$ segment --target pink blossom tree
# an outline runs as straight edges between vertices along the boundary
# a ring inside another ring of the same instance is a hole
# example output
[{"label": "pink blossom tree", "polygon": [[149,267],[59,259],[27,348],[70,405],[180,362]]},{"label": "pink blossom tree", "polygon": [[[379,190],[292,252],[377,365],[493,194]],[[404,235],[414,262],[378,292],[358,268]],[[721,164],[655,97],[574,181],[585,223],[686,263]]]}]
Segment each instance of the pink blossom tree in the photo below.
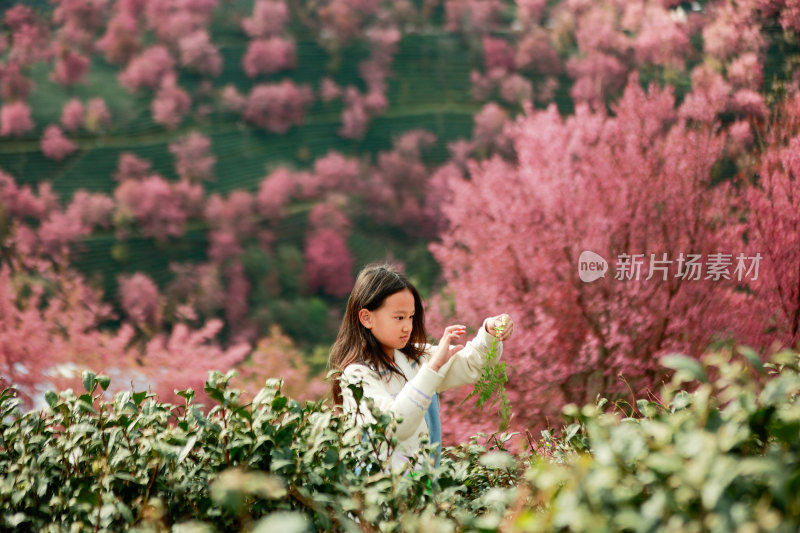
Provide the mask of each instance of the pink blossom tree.
[{"label": "pink blossom tree", "polygon": [[124,70],[118,76],[120,84],[131,91],[135,91],[143,87],[155,88],[161,85],[163,78],[174,70],[175,62],[167,48],[162,45],[155,45],[146,49],[139,55],[133,58]]},{"label": "pink blossom tree", "polygon": [[[114,191],[116,206],[115,219],[118,225],[118,230],[124,235],[127,227],[134,222],[139,226],[143,235],[150,236],[162,241],[170,237],[177,237],[183,235],[184,227],[194,203],[198,200],[198,191],[183,187],[180,183],[169,183],[156,173],[140,180],[126,178]],[[199,193],[202,199],[202,188]]]},{"label": "pink blossom tree", "polygon": [[56,125],[49,125],[45,130],[42,138],[40,144],[42,151],[46,157],[56,160],[60,160],[77,150],[77,145],[65,136],[62,130]]},{"label": "pink blossom tree", "polygon": [[[599,391],[606,395],[627,390],[620,375],[633,387],[648,387],[658,375],[658,356],[675,349],[698,355],[716,335],[730,335],[729,309],[735,300],[732,280],[702,274],[698,280],[685,275],[688,254],[699,254],[705,262],[715,253],[736,253],[727,228],[733,222],[723,206],[731,205],[731,195],[726,186],[711,187],[711,170],[721,156],[725,138],[711,127],[690,127],[675,115],[672,91],[652,88],[646,94],[633,79],[611,117],[579,105],[574,116],[561,118],[553,106],[545,111],[527,110],[512,132],[518,162],[508,162],[496,157],[469,166],[470,179],[451,177],[452,201],[442,208],[448,222],[432,252],[442,266],[458,319],[473,325],[496,312],[508,312],[515,318],[519,334],[508,343],[505,356],[512,378],[508,385],[511,403],[526,407],[516,414],[521,425],[542,421],[536,417],[555,414],[549,407],[591,401]],[[610,266],[605,277],[589,284],[577,276],[581,253],[588,250],[603,256]]]},{"label": "pink blossom tree", "polygon": [[0,108],[0,136],[20,136],[32,130],[34,125],[31,119],[30,108],[26,102],[20,101],[3,104]]},{"label": "pink blossom tree", "polygon": [[216,162],[216,158],[211,151],[211,139],[197,132],[192,132],[181,140],[169,144],[169,150],[174,158],[174,166],[177,173],[181,178],[194,182],[209,180],[213,179],[213,167]]},{"label": "pink blossom tree", "polygon": [[262,74],[270,74],[281,70],[294,68],[296,63],[296,46],[293,40],[289,40],[279,37],[269,37],[271,38],[251,41],[242,60],[242,65],[246,74],[252,78]]},{"label": "pink blossom tree", "polygon": [[51,75],[52,80],[63,85],[68,86],[84,81],[89,69],[90,61],[88,57],[72,49],[67,45],[58,46],[54,69]]},{"label": "pink blossom tree", "polygon": [[284,80],[280,83],[266,84],[259,84],[253,87],[248,97],[247,103],[243,116],[247,121],[274,133],[285,133],[294,125],[302,124],[306,109],[313,100],[313,92],[307,84],[298,86],[289,80]]},{"label": "pink blossom tree", "polygon": [[91,132],[97,132],[111,123],[112,117],[110,112],[104,99],[97,97],[90,99],[87,104],[86,112],[84,122],[86,129]]},{"label": "pink blossom tree", "polygon": [[286,24],[289,19],[289,11],[286,3],[282,0],[255,0],[252,16],[242,20],[241,25],[247,35],[253,38],[264,38],[277,35],[282,33]]},{"label": "pink blossom tree", "polygon": [[71,131],[75,131],[84,125],[84,107],[82,102],[78,98],[73,98],[66,103],[62,109],[61,123],[66,130]]},{"label": "pink blossom tree", "polygon": [[[781,347],[796,347],[800,341],[800,276],[796,267],[800,262],[800,106],[800,94],[795,92],[787,96],[773,111],[769,121],[764,124],[760,130],[764,143],[763,150],[752,157],[753,179],[746,179],[742,189],[742,206],[746,216],[741,228],[742,241],[748,243],[744,257],[761,257],[756,279],[745,270],[737,277],[748,290],[749,298],[737,311],[741,316],[741,335],[744,341],[763,349],[768,349],[774,343]],[[747,269],[754,268],[753,261],[748,260],[742,265]]]},{"label": "pink blossom tree", "polygon": [[201,29],[182,37],[179,41],[180,57],[181,65],[197,72],[214,77],[218,76],[222,70],[223,62],[222,57],[218,49],[211,41],[207,30]]},{"label": "pink blossom tree", "polygon": [[151,113],[154,121],[164,126],[169,129],[174,129],[179,125],[189,110],[191,105],[191,98],[187,92],[178,85],[174,73],[166,76],[162,79],[160,88],[151,104]]},{"label": "pink blossom tree", "polygon": [[118,277],[120,300],[120,304],[127,319],[137,327],[152,331],[161,326],[164,301],[157,286],[151,278],[144,273],[138,272],[130,276],[122,275]]}]

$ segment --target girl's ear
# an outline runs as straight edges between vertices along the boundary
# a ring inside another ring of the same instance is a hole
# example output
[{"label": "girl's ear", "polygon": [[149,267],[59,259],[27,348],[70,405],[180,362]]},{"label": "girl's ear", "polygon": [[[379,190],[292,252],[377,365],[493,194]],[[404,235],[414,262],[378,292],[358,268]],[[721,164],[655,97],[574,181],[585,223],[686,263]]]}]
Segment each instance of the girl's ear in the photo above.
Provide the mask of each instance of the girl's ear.
[{"label": "girl's ear", "polygon": [[372,329],[372,315],[370,311],[366,308],[362,308],[359,312],[359,320],[362,325],[368,329]]}]

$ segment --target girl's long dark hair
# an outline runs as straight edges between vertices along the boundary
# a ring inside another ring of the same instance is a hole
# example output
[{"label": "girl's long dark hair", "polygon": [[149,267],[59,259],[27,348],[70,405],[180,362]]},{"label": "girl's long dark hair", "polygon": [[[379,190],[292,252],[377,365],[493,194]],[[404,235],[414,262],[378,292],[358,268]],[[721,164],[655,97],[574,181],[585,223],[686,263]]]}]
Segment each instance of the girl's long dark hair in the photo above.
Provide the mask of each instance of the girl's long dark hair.
[{"label": "girl's long dark hair", "polygon": [[401,350],[409,359],[418,363],[423,353],[427,338],[424,326],[424,312],[420,296],[417,290],[405,275],[387,264],[369,264],[359,274],[349,297],[346,310],[335,342],[331,350],[328,363],[329,369],[335,371],[332,386],[333,399],[336,405],[341,405],[342,401],[339,377],[344,369],[351,364],[358,363],[365,364],[378,372],[388,371],[403,375],[384,351],[381,345],[369,329],[363,326],[358,318],[361,309],[373,311],[382,306],[386,298],[407,288],[413,295],[415,309],[409,341]]}]

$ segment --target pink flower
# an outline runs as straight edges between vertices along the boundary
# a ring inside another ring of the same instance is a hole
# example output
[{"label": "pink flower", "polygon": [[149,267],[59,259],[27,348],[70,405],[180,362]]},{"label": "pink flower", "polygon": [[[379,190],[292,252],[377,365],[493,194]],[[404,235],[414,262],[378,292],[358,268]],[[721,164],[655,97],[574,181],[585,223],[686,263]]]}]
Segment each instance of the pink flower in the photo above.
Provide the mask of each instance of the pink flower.
[{"label": "pink flower", "polygon": [[517,19],[526,27],[538,25],[541,19],[547,3],[547,0],[516,0],[517,10]]},{"label": "pink flower", "polygon": [[124,71],[118,75],[120,84],[131,91],[135,91],[142,87],[155,88],[162,84],[162,81],[165,76],[173,71],[175,63],[166,47],[162,45],[155,45],[148,48],[130,62]]},{"label": "pink flower", "polygon": [[503,130],[508,120],[508,114],[499,106],[495,102],[490,102],[483,107],[482,110],[473,117],[475,122],[473,133],[474,144],[478,148],[491,146],[495,145]]},{"label": "pink flower", "polygon": [[38,235],[42,253],[53,257],[64,256],[69,253],[69,245],[77,241],[84,236],[90,233],[90,228],[83,223],[79,216],[75,213],[56,212],[51,213],[49,217],[43,221],[38,230]]},{"label": "pink flower", "polygon": [[84,107],[81,101],[76,98],[73,98],[66,103],[62,109],[61,122],[65,129],[72,131],[76,130],[84,125]]},{"label": "pink flower", "polygon": [[174,129],[180,124],[185,114],[189,111],[191,104],[191,99],[187,92],[177,85],[175,75],[171,74],[164,77],[155,98],[151,104],[151,111],[154,121],[164,126],[169,129]]},{"label": "pink flower", "polygon": [[332,101],[340,97],[342,92],[340,87],[328,76],[322,78],[320,86],[320,95],[323,102],[327,103]]},{"label": "pink flower", "polygon": [[121,7],[126,3],[118,1],[114,6],[114,13],[108,23],[105,34],[95,43],[96,48],[104,53],[107,61],[118,64],[127,64],[130,60],[140,49],[140,33],[138,21],[138,14],[133,9]]},{"label": "pink flower", "polygon": [[496,27],[499,16],[503,9],[503,5],[498,0],[446,0],[444,4],[447,30],[454,32],[485,34]]},{"label": "pink flower", "polygon": [[518,104],[532,99],[533,93],[533,88],[531,82],[524,77],[518,74],[512,74],[503,80],[501,84],[500,93],[501,97],[507,102],[513,104]]},{"label": "pink flower", "polygon": [[289,171],[284,168],[278,168],[261,181],[256,198],[256,203],[259,213],[263,216],[275,220],[279,219],[283,215],[282,209],[291,199],[295,192],[297,187],[294,179]]},{"label": "pink flower", "polygon": [[561,61],[551,41],[548,33],[540,28],[536,28],[525,35],[518,43],[514,61],[516,68],[521,69],[533,69],[544,75],[556,75],[560,73],[562,69]]},{"label": "pink flower", "polygon": [[363,137],[366,132],[369,120],[369,115],[367,111],[364,98],[358,90],[352,86],[348,86],[345,93],[345,107],[342,112],[342,126],[339,131],[340,136],[347,138],[359,139]]},{"label": "pink flower", "polygon": [[86,129],[91,132],[97,132],[101,127],[108,126],[111,122],[111,114],[104,100],[98,97],[90,99],[87,105],[85,121]]},{"label": "pink flower", "polygon": [[203,74],[205,74],[215,77],[219,75],[222,69],[222,57],[217,47],[211,41],[207,30],[202,29],[194,32],[180,39],[179,44],[181,64]]},{"label": "pink flower", "polygon": [[45,129],[43,136],[40,141],[42,151],[46,157],[56,160],[60,160],[77,150],[77,145],[65,136],[60,128],[56,125],[48,125]]},{"label": "pink flower", "polygon": [[763,95],[755,91],[748,89],[741,89],[734,93],[730,103],[730,107],[732,111],[743,114],[752,116],[756,118],[764,118],[768,112],[765,104]]},{"label": "pink flower", "polygon": [[750,52],[742,55],[734,59],[727,67],[727,74],[728,80],[734,88],[738,88],[756,90],[760,88],[763,81],[763,66],[757,54]]},{"label": "pink flower", "polygon": [[140,272],[128,276],[122,275],[118,277],[120,300],[121,307],[129,320],[139,327],[154,327],[160,325],[162,314],[162,298],[156,285],[151,278]]},{"label": "pink flower", "polygon": [[252,17],[244,19],[241,24],[245,32],[252,38],[263,38],[273,36],[282,33],[285,25],[289,18],[289,12],[284,0],[256,0]]},{"label": "pink flower", "polygon": [[340,297],[349,293],[353,283],[353,258],[341,233],[331,229],[323,228],[312,233],[307,239],[305,249],[305,269],[309,284],[312,290],[320,290],[332,296]]},{"label": "pink flower", "polygon": [[242,61],[242,65],[246,74],[252,78],[262,74],[270,74],[281,70],[294,68],[296,61],[296,49],[295,42],[278,37],[272,37],[265,39],[251,41]]},{"label": "pink flower", "polygon": [[18,100],[26,100],[29,93],[35,84],[22,73],[20,65],[17,61],[10,60],[4,65],[0,64],[0,95],[5,100],[11,101]]},{"label": "pink flower", "polygon": [[69,216],[79,219],[83,224],[89,228],[101,227],[106,228],[110,226],[111,220],[111,215],[115,207],[113,199],[106,195],[101,193],[90,193],[84,190],[77,190],[73,196],[67,210]]},{"label": "pink flower", "polygon": [[197,132],[192,132],[181,140],[169,145],[169,150],[173,155],[176,172],[182,178],[191,181],[198,181],[211,180],[213,176],[213,167],[217,159],[211,151],[211,142],[209,138]]},{"label": "pink flower", "polygon": [[33,129],[34,125],[31,119],[30,112],[30,108],[27,103],[20,101],[3,104],[0,110],[0,136],[11,136],[9,135],[19,136]]},{"label": "pink flower", "polygon": [[514,65],[514,50],[508,42],[502,39],[485,36],[483,40],[484,59],[485,67],[487,71],[497,68],[509,70],[513,69]]},{"label": "pink flower", "polygon": [[302,125],[306,107],[313,101],[313,93],[308,85],[297,86],[291,80],[285,80],[279,83],[271,84],[257,84],[250,92],[244,114],[244,119],[273,133],[284,133],[290,129],[292,125]]},{"label": "pink flower", "polygon": [[54,70],[51,75],[51,79],[56,82],[66,86],[73,85],[83,80],[88,72],[90,63],[89,58],[63,45],[58,52]]},{"label": "pink flower", "polygon": [[221,105],[227,110],[237,113],[243,112],[247,104],[247,98],[239,92],[235,86],[231,84],[227,84],[223,89],[221,95]]},{"label": "pink flower", "polygon": [[117,172],[114,175],[114,179],[121,182],[127,180],[138,180],[143,178],[149,174],[152,163],[149,161],[141,158],[130,152],[124,152],[119,156]]}]

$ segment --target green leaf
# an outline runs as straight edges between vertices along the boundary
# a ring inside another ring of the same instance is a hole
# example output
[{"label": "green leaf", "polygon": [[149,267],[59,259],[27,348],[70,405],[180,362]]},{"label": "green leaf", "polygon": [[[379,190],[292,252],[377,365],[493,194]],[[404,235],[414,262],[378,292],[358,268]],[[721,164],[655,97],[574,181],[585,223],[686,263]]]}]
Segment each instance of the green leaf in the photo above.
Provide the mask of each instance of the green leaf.
[{"label": "green leaf", "polygon": [[54,409],[59,399],[58,394],[52,390],[48,390],[45,394],[45,399],[49,406]]},{"label": "green leaf", "polygon": [[764,374],[764,365],[762,361],[757,354],[752,348],[748,346],[741,345],[736,347],[736,351],[741,355],[745,357],[748,361],[759,373]]},{"label": "green leaf", "polygon": [[182,463],[193,449],[197,441],[197,435],[195,434],[190,437],[180,453],[177,460],[178,464]]},{"label": "green leaf", "polygon": [[700,362],[683,354],[670,354],[661,358],[661,364],[665,367],[676,371],[676,378],[686,380],[686,378],[697,380],[704,383],[708,381],[707,375]]},{"label": "green leaf", "polygon": [[147,392],[143,391],[141,392],[135,392],[132,394],[132,398],[134,402],[137,407],[141,407],[141,404],[143,401],[147,396]]},{"label": "green leaf", "polygon": [[83,371],[82,376],[83,386],[88,393],[93,393],[95,389],[97,384],[96,375],[94,372],[88,371]]},{"label": "green leaf", "polygon": [[288,399],[287,397],[281,395],[275,397],[272,402],[272,409],[275,411],[279,411],[283,409],[287,405]]},{"label": "green leaf", "polygon": [[106,375],[100,375],[98,376],[97,377],[97,381],[103,390],[104,391],[106,391],[110,383],[110,377]]}]

